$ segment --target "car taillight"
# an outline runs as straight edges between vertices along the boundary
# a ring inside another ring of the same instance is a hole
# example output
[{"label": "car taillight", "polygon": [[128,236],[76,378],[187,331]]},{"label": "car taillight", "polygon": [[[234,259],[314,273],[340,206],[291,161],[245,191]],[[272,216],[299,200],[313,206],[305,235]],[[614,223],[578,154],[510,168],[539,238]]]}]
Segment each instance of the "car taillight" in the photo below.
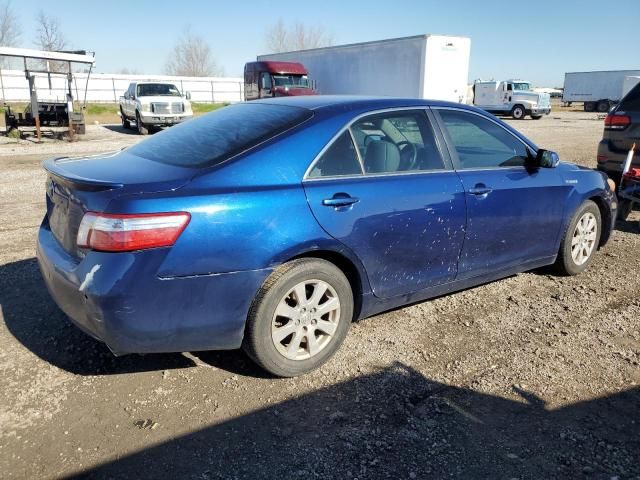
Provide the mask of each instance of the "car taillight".
[{"label": "car taillight", "polygon": [[611,114],[606,116],[605,121],[605,129],[610,130],[622,130],[626,128],[631,124],[631,120],[629,116],[625,115],[619,115]]},{"label": "car taillight", "polygon": [[142,214],[111,214],[91,212],[87,212],[82,219],[77,236],[77,243],[78,247],[107,252],[121,252],[172,246],[190,221],[190,214],[185,212]]}]

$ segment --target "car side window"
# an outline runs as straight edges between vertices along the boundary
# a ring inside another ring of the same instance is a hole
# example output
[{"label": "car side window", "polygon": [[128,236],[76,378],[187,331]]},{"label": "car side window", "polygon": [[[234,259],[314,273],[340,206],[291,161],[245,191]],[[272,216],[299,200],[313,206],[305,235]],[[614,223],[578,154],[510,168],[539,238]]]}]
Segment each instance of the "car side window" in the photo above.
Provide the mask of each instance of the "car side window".
[{"label": "car side window", "polygon": [[352,175],[361,175],[362,171],[358,156],[349,131],[345,131],[333,142],[317,161],[308,175],[309,178],[328,177]]},{"label": "car side window", "polygon": [[529,157],[529,153],[525,144],[506,130],[490,120],[474,114],[455,110],[438,110],[444,124],[457,153],[460,169],[513,167],[525,165]]},{"label": "car side window", "polygon": [[380,173],[394,173],[414,171],[424,171],[444,169],[444,162],[437,146],[434,133],[427,116],[423,110],[410,110],[406,111],[397,111],[371,115],[363,118],[352,125],[351,130],[356,141],[364,165],[365,173],[375,174]]}]

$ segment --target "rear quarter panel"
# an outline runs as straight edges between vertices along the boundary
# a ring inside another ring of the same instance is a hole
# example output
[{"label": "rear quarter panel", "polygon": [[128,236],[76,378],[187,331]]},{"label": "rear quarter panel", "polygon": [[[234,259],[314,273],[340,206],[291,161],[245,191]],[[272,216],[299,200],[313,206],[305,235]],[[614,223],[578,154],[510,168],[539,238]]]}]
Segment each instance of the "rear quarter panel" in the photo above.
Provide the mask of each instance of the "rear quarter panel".
[{"label": "rear quarter panel", "polygon": [[311,213],[302,184],[304,173],[315,156],[353,113],[346,111],[335,117],[313,122],[302,129],[290,132],[283,138],[268,143],[247,155],[238,157],[216,168],[197,172],[195,178],[187,185],[174,191],[156,194],[128,195],[114,199],[108,206],[108,212],[134,213],[184,211],[191,213],[190,223],[169,252],[157,274],[162,277],[180,277],[272,268],[294,257],[320,250],[335,252],[347,257],[357,268],[363,281],[362,290],[369,291],[365,272],[356,256],[342,244],[325,233]]}]

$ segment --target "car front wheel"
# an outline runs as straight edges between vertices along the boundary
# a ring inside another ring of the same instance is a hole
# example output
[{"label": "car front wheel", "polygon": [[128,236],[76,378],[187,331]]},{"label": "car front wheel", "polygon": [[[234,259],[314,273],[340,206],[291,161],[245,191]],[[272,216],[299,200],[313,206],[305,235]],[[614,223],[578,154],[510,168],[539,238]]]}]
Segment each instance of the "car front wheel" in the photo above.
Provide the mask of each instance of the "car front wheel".
[{"label": "car front wheel", "polygon": [[330,359],[339,348],[345,338],[353,318],[353,295],[350,283],[341,270],[326,260],[305,258],[292,261],[281,266],[269,276],[255,298],[247,320],[243,349],[258,365],[276,376],[291,377],[303,374],[315,369]]},{"label": "car front wheel", "polygon": [[139,112],[136,112],[136,122],[138,133],[141,135],[147,135],[149,132],[148,128],[143,124]]},{"label": "car front wheel", "polygon": [[582,204],[571,220],[562,240],[556,264],[557,271],[564,275],[576,275],[582,272],[592,263],[595,252],[597,251],[601,235],[601,215],[598,206],[592,201],[588,200]]}]

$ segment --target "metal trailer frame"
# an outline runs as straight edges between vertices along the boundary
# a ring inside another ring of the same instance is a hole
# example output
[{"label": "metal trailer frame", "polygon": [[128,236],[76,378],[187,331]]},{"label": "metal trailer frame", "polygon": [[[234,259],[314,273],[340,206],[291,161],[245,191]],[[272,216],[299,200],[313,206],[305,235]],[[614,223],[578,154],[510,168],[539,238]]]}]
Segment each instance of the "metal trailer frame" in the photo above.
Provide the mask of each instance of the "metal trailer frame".
[{"label": "metal trailer frame", "polygon": [[[45,51],[30,49],[7,47],[0,47],[0,57],[22,58],[26,77],[28,82],[30,95],[30,105],[32,120],[35,124],[37,139],[41,140],[41,126],[34,73],[44,73],[48,75],[49,83],[51,88],[51,75],[66,75],[68,87],[67,100],[67,115],[70,135],[74,136],[74,124],[84,126],[84,116],[73,111],[73,102],[72,87],[73,77],[71,63],[89,64],[89,73],[87,77],[87,83],[95,62],[95,56],[85,51]],[[67,73],[51,72],[50,62],[62,62],[67,63],[68,67]],[[45,61],[46,70],[30,69],[27,62],[30,59]],[[86,106],[86,84],[84,102]],[[0,71],[0,82],[1,80],[1,69]]]}]

